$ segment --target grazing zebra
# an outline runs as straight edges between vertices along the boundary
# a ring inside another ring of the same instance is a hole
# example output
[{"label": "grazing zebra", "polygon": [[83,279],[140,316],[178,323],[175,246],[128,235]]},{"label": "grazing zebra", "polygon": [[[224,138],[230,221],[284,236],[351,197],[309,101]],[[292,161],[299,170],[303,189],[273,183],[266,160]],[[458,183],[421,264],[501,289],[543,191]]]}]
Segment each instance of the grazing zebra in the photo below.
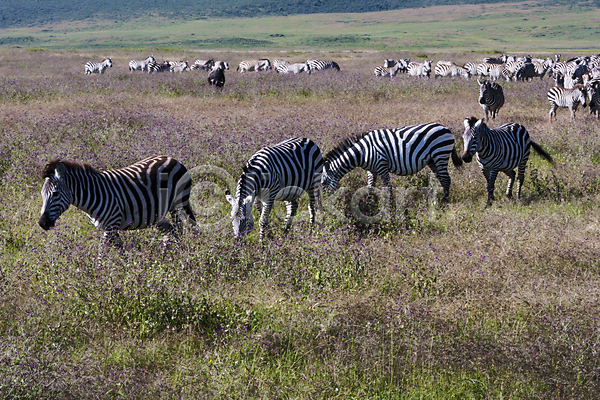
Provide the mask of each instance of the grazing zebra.
[{"label": "grazing zebra", "polygon": [[275,59],[272,64],[272,68],[275,70],[278,70],[279,66],[284,65],[290,65],[290,63],[286,60],[279,59]]},{"label": "grazing zebra", "polygon": [[412,62],[408,63],[407,71],[408,75],[413,76],[422,76],[430,78],[431,68],[431,61],[427,60],[422,63]]},{"label": "grazing zebra", "polygon": [[165,156],[147,158],[127,167],[115,170],[99,171],[89,165],[55,159],[46,165],[43,174],[44,182],[41,193],[43,202],[39,224],[45,231],[54,226],[57,219],[72,204],[87,214],[93,224],[104,233],[103,237],[106,242],[118,247],[123,246],[118,231],[140,229],[156,225],[163,234],[173,231],[173,226],[166,218],[168,211],[178,227],[181,221],[179,215],[182,209],[190,224],[195,225],[195,217],[189,203],[191,180],[186,168],[173,158]]},{"label": "grazing zebra", "polygon": [[505,75],[503,72],[505,70],[505,66],[503,64],[483,63],[477,67],[477,75],[488,77],[493,80],[496,80]]},{"label": "grazing zebra", "polygon": [[390,187],[390,173],[403,176],[416,174],[427,165],[433,171],[443,187],[443,201],[448,202],[451,181],[447,168],[451,156],[455,166],[460,166],[462,162],[456,151],[454,136],[448,128],[436,123],[427,123],[394,129],[384,129],[371,131],[343,141],[325,156],[325,166],[322,181],[323,185],[334,190],[338,190],[340,180],[349,172],[359,166],[367,171],[367,180],[368,186],[373,186],[378,175],[382,177],[383,187]]},{"label": "grazing zebra", "polygon": [[105,69],[108,67],[112,67],[112,60],[113,59],[109,58],[104,59],[101,63],[97,63],[90,61],[85,64],[85,75],[89,75],[92,73],[96,73],[103,74]]},{"label": "grazing zebra", "polygon": [[147,65],[151,62],[156,62],[156,61],[152,55],[149,55],[145,60],[141,61],[135,60],[131,60],[129,63],[129,69],[131,73],[135,70],[145,71],[147,67]]},{"label": "grazing zebra", "polygon": [[190,70],[189,65],[187,61],[167,61],[168,64],[169,62],[170,67],[169,71],[172,72],[177,72],[181,73],[187,70]]},{"label": "grazing zebra", "polygon": [[155,73],[160,72],[164,72],[169,71],[171,67],[169,63],[165,61],[163,64],[159,64],[155,62],[149,62],[146,68],[149,74],[155,72]]},{"label": "grazing zebra", "polygon": [[517,71],[515,76],[517,81],[526,81],[524,80],[531,81],[536,75],[536,68],[534,64],[530,62],[526,62],[522,64],[522,65]]},{"label": "grazing zebra", "polygon": [[561,86],[555,86],[549,90],[547,96],[551,106],[549,114],[549,121],[552,122],[553,116],[556,120],[556,109],[560,107],[563,108],[569,108],[571,115],[571,119],[575,120],[575,113],[580,103],[586,108],[586,97],[587,95],[585,86],[578,84],[573,89],[568,89]]},{"label": "grazing zebra", "polygon": [[302,73],[300,72],[305,72],[309,74],[311,73],[311,71],[307,63],[296,63],[292,64],[289,63],[285,64],[279,64],[277,68],[276,69],[277,72],[283,74],[287,74],[291,72],[295,74]]},{"label": "grazing zebra", "polygon": [[336,62],[317,59],[310,59],[306,61],[306,62],[309,67],[310,71],[320,71],[329,69],[333,69],[339,71],[340,71],[340,67],[339,66]]},{"label": "grazing zebra", "polygon": [[462,160],[468,163],[472,161],[473,155],[477,154],[477,160],[487,181],[488,198],[487,205],[491,205],[494,200],[495,181],[499,172],[504,172],[509,178],[506,194],[508,198],[512,198],[512,192],[515,175],[514,169],[518,167],[517,182],[517,199],[520,199],[521,190],[525,175],[525,170],[529,156],[531,146],[539,154],[551,163],[553,162],[551,156],[544,151],[542,147],[530,140],[529,134],[525,127],[519,124],[512,123],[503,125],[496,129],[489,129],[483,121],[472,117],[464,120],[465,131],[463,135],[464,149]]},{"label": "grazing zebra", "polygon": [[209,85],[213,85],[219,88],[223,88],[225,81],[225,77],[223,69],[219,66],[211,71],[207,79]]},{"label": "grazing zebra", "polygon": [[265,71],[271,69],[271,62],[267,59],[259,59],[257,60],[248,60],[240,62],[237,68],[237,70],[241,73],[252,71]]},{"label": "grazing zebra", "polygon": [[238,181],[235,198],[226,190],[226,199],[232,206],[231,218],[235,237],[241,237],[253,228],[254,222],[252,214],[253,203],[257,200],[256,207],[260,214],[260,239],[264,238],[269,221],[269,216],[275,200],[286,202],[287,214],[285,220],[285,230],[289,229],[298,207],[298,200],[304,192],[308,192],[310,224],[314,223],[316,201],[319,195],[320,181],[323,168],[323,159],[320,150],[316,144],[309,139],[303,138],[292,138],[270,147],[266,147],[260,150],[249,159]]},{"label": "grazing zebra", "polygon": [[478,75],[478,71],[480,63],[474,62],[468,62],[462,67],[464,68],[468,71],[469,75],[474,76]]},{"label": "grazing zebra", "polygon": [[190,67],[190,70],[196,70],[201,69],[206,71],[210,71],[213,67],[215,63],[214,59],[206,60],[197,59],[194,64]]},{"label": "grazing zebra", "polygon": [[478,80],[480,88],[479,103],[483,109],[485,113],[485,120],[488,120],[488,114],[489,112],[494,120],[499,110],[503,105],[505,100],[502,87],[497,83],[493,83],[489,81],[485,80],[482,82]]},{"label": "grazing zebra", "polygon": [[468,80],[469,78],[469,72],[464,68],[457,65],[452,62],[437,62],[435,69],[435,73],[434,77],[437,78],[438,76],[443,77],[452,77],[461,76]]}]

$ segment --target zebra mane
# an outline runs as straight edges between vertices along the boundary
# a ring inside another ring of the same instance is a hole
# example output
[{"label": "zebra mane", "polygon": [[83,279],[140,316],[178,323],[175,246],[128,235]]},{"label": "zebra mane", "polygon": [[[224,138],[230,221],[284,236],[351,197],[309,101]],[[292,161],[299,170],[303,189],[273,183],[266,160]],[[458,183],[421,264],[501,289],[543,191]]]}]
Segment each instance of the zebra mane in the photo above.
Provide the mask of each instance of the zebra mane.
[{"label": "zebra mane", "polygon": [[[467,122],[469,126],[470,127],[472,128],[478,120],[477,118],[472,116],[472,117],[466,119]],[[483,125],[483,122],[482,123]]]},{"label": "zebra mane", "polygon": [[82,170],[87,173],[99,173],[101,172],[89,164],[85,163],[80,163],[72,161],[64,160],[59,159],[61,158],[55,158],[46,165],[42,174],[43,179],[54,176],[57,165],[61,162],[66,168],[66,169],[71,171],[76,170]]},{"label": "zebra mane", "polygon": [[359,134],[349,138],[345,139],[337,145],[330,151],[325,155],[324,160],[325,165],[328,166],[331,160],[343,154],[356,143],[371,132],[365,132],[360,134]]}]

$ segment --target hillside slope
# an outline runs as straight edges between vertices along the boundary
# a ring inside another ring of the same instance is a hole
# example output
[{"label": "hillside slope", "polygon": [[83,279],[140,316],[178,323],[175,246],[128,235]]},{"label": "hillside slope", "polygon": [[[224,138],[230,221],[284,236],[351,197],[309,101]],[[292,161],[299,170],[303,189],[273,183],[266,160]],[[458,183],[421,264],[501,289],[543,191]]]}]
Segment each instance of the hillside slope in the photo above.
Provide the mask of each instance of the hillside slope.
[{"label": "hillside slope", "polygon": [[[0,4],[0,29],[15,27],[37,26],[65,21],[79,21],[93,19],[104,19],[122,21],[149,16],[180,20],[192,20],[210,17],[248,17],[270,15],[281,15],[327,13],[356,13],[426,7],[438,5],[481,4],[508,3],[514,1],[474,0],[383,0],[375,2],[365,2],[361,0],[299,0],[292,2],[284,2],[273,0],[260,0],[256,1],[246,0],[181,0],[177,1],[133,0],[122,2],[111,0],[82,0],[75,3],[70,0],[28,0],[10,1],[2,0]],[[548,5],[556,5],[567,0],[547,1]],[[568,4],[588,3],[575,1]]]}]

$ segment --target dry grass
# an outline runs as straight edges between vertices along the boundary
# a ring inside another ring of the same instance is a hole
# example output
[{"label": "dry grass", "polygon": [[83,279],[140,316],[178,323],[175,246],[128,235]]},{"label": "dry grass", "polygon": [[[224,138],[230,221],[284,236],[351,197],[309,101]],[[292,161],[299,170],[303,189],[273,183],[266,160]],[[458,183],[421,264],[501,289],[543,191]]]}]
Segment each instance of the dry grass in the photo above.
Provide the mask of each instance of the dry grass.
[{"label": "dry grass", "polygon": [[[203,229],[187,232],[177,246],[162,258],[156,230],[124,233],[125,257],[110,250],[100,265],[94,260],[100,235],[77,209],[66,211],[53,231],[43,232],[37,225],[41,167],[54,156],[90,162],[100,168],[119,167],[152,154],[167,153],[180,159],[188,168],[208,164],[218,166],[236,179],[244,162],[259,148],[292,136],[309,136],[326,152],[343,138],[370,129],[437,120],[450,127],[461,145],[462,118],[481,114],[476,82],[460,80],[415,80],[399,75],[394,81],[374,79],[372,69],[388,56],[417,58],[418,54],[350,53],[306,53],[288,57],[291,61],[316,56],[337,60],[343,71],[302,76],[227,72],[225,88],[219,92],[205,86],[205,73],[151,75],[129,74],[126,62],[141,55],[113,51],[114,67],[102,76],[82,76],[85,61],[104,57],[96,52],[0,52],[0,154],[0,238],[2,245],[0,276],[0,393],[6,398],[453,398],[593,398],[598,391],[600,211],[599,122],[581,110],[573,123],[565,110],[551,126],[547,121],[549,81],[503,84],[507,102],[493,126],[512,121],[525,124],[534,140],[548,150],[558,162],[553,167],[535,155],[531,156],[521,203],[502,198],[506,177],[499,177],[496,204],[486,209],[484,179],[475,164],[451,169],[451,203],[443,208],[429,204],[420,193],[429,187],[429,172],[392,180],[396,188],[413,188],[394,221],[365,227],[349,217],[348,198],[327,196],[316,227],[310,229],[302,215],[287,235],[281,232],[283,208],[275,210],[271,238],[261,246],[254,231],[243,246],[234,246],[227,218],[229,207],[222,197],[223,182],[216,179],[217,193],[199,191],[194,205]],[[350,194],[366,184],[366,173],[356,170],[341,181]],[[156,58],[196,59],[211,53],[155,54]],[[232,52],[218,54],[233,66],[251,54]],[[435,54],[428,57],[467,61],[472,54]],[[362,211],[376,214],[377,205],[366,202]]]}]

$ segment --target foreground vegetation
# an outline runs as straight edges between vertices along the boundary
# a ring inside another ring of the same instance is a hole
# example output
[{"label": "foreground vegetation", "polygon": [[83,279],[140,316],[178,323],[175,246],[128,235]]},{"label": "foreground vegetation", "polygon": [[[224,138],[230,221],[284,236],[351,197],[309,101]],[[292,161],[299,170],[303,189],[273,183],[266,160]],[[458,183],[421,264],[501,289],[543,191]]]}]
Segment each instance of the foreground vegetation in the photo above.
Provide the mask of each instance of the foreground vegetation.
[{"label": "foreground vegetation", "polygon": [[[310,228],[301,214],[288,234],[280,232],[285,208],[275,210],[270,239],[261,245],[253,231],[245,244],[234,245],[223,191],[240,174],[243,163],[259,148],[296,135],[312,138],[325,153],[343,138],[367,130],[433,121],[447,125],[460,140],[465,116],[482,116],[476,82],[461,80],[374,79],[372,59],[427,56],[465,62],[473,59],[473,54],[371,53],[300,53],[288,58],[324,57],[338,61],[343,71],[285,77],[271,72],[240,75],[230,70],[222,92],[207,87],[205,73],[135,75],[126,71],[131,52],[113,52],[114,67],[103,75],[83,76],[83,63],[104,57],[98,53],[2,51],[0,67],[0,316],[0,398],[299,398],[303,399],[394,398],[594,398],[599,391],[600,199],[599,122],[582,110],[572,123],[566,110],[559,110],[557,123],[549,124],[546,94],[551,81],[503,84],[507,102],[492,126],[514,121],[526,125],[533,139],[550,152],[557,162],[553,167],[532,153],[521,202],[503,199],[506,177],[499,176],[496,203],[487,209],[484,179],[476,164],[451,169],[451,202],[443,208],[431,200],[437,184],[427,171],[393,181],[399,205],[395,216],[369,225],[355,221],[350,200],[367,181],[364,171],[354,171],[342,180],[345,191],[326,195],[317,226]],[[163,256],[156,229],[126,233],[124,256],[112,250],[96,261],[100,235],[79,210],[69,209],[50,232],[38,227],[42,167],[54,156],[88,162],[101,169],[120,167],[154,154],[172,154],[194,172],[193,204],[201,226],[188,232]],[[211,58],[213,53],[162,52],[156,59]],[[380,211],[376,200],[364,198],[357,204],[361,214],[372,217]],[[223,51],[217,56],[234,66],[249,54]]]}]

